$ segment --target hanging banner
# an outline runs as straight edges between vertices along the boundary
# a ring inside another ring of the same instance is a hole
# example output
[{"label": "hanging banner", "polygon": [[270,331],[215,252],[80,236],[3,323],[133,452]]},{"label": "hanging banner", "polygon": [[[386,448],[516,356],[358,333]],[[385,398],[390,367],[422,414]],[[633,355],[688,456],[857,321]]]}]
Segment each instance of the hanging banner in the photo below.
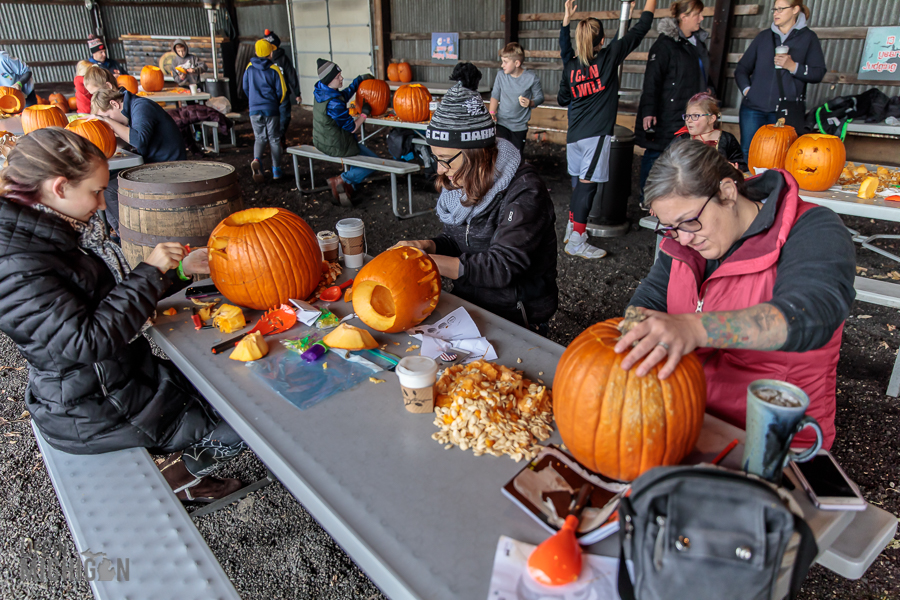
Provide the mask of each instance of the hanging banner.
[{"label": "hanging banner", "polygon": [[862,58],[858,74],[860,79],[869,80],[900,81],[900,27],[895,26],[869,28],[862,54]]},{"label": "hanging banner", "polygon": [[431,56],[432,62],[443,63],[451,63],[456,64],[459,60],[459,33],[432,33],[432,47]]}]

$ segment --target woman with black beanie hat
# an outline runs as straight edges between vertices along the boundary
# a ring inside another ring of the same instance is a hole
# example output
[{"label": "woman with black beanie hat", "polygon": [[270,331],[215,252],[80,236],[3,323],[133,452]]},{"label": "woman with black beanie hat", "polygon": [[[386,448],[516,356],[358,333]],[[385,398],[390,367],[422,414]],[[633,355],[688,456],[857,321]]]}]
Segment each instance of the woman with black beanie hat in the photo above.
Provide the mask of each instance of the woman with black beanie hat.
[{"label": "woman with black beanie hat", "polygon": [[543,334],[547,333],[547,323],[556,311],[558,303],[557,270],[557,244],[554,207],[545,184],[531,165],[523,161],[519,152],[510,142],[495,137],[495,125],[480,95],[459,82],[449,90],[433,115],[425,135],[438,163],[436,185],[440,192],[436,212],[444,227],[442,234],[431,240],[402,241],[397,244],[417,247],[431,254],[443,276],[453,280],[453,293],[500,316]]}]

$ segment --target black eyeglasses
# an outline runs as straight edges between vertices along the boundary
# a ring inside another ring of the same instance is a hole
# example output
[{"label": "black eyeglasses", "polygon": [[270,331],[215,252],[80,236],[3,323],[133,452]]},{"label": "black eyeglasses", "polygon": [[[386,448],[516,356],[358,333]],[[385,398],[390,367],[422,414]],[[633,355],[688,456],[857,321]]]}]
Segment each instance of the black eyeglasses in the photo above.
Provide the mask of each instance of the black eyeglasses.
[{"label": "black eyeglasses", "polygon": [[696,122],[701,118],[699,117],[708,116],[713,116],[707,112],[706,114],[683,114],[681,118],[685,121],[692,121]]},{"label": "black eyeglasses", "polygon": [[708,204],[717,194],[718,190],[709,197],[695,217],[683,221],[673,226],[664,226],[658,223],[655,229],[655,233],[673,239],[678,239],[678,231],[690,233],[695,233],[703,229],[699,219],[703,211]]},{"label": "black eyeglasses", "polygon": [[777,13],[779,14],[785,10],[787,10],[791,8],[793,8],[789,6],[787,7],[773,7],[771,10],[772,14]]},{"label": "black eyeglasses", "polygon": [[451,163],[456,159],[464,153],[461,151],[455,155],[451,159],[445,160],[437,159],[437,163],[441,166],[448,170],[452,169]]}]

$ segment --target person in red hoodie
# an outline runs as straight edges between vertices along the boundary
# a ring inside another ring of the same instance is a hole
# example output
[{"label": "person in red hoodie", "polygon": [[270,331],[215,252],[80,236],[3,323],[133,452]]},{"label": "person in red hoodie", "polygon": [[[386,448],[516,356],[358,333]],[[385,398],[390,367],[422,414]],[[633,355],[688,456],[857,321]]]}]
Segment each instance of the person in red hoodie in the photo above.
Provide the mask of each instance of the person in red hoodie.
[{"label": "person in red hoodie", "polygon": [[91,114],[91,101],[92,95],[85,87],[83,81],[85,75],[87,71],[92,65],[88,60],[82,60],[77,63],[76,68],[76,73],[74,79],[74,84],[76,92],[77,113]]},{"label": "person in red hoodie", "polygon": [[[714,147],[689,139],[675,141],[659,158],[650,173],[644,191],[644,206],[659,219],[658,233],[664,236],[657,260],[629,303],[649,317],[621,338],[614,349],[619,353],[629,352],[620,365],[626,370],[636,367],[637,376],[646,375],[655,365],[663,363],[657,374],[662,380],[670,376],[683,356],[695,350],[703,365],[707,383],[707,412],[741,428],[745,426],[747,385],[757,379],[774,379],[789,382],[803,389],[811,399],[807,413],[821,424],[825,448],[830,448],[835,437],[836,372],[843,326],[854,297],[855,249],[849,232],[834,211],[800,200],[798,182],[786,171],[773,169],[747,180]],[[800,446],[811,442],[812,438],[806,430],[794,440]]]}]

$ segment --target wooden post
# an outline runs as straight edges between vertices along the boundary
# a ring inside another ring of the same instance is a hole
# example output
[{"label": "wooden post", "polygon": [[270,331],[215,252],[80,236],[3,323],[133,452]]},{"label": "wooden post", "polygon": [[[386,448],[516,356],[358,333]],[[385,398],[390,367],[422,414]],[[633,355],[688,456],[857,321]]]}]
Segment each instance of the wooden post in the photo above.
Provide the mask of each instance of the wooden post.
[{"label": "wooden post", "polygon": [[376,78],[386,80],[387,78],[387,67],[390,63],[392,58],[391,23],[391,0],[374,0],[373,5],[375,42],[376,46],[375,55],[375,60]]},{"label": "wooden post", "polygon": [[520,0],[505,0],[505,11],[504,34],[504,44],[508,44],[512,42],[518,42],[519,34],[518,18],[520,11]]},{"label": "wooden post", "polygon": [[717,97],[723,98],[727,69],[727,46],[733,24],[733,3],[729,0],[716,0],[714,9],[712,31],[709,47],[710,65],[710,71],[708,75],[708,82],[714,86]]}]

